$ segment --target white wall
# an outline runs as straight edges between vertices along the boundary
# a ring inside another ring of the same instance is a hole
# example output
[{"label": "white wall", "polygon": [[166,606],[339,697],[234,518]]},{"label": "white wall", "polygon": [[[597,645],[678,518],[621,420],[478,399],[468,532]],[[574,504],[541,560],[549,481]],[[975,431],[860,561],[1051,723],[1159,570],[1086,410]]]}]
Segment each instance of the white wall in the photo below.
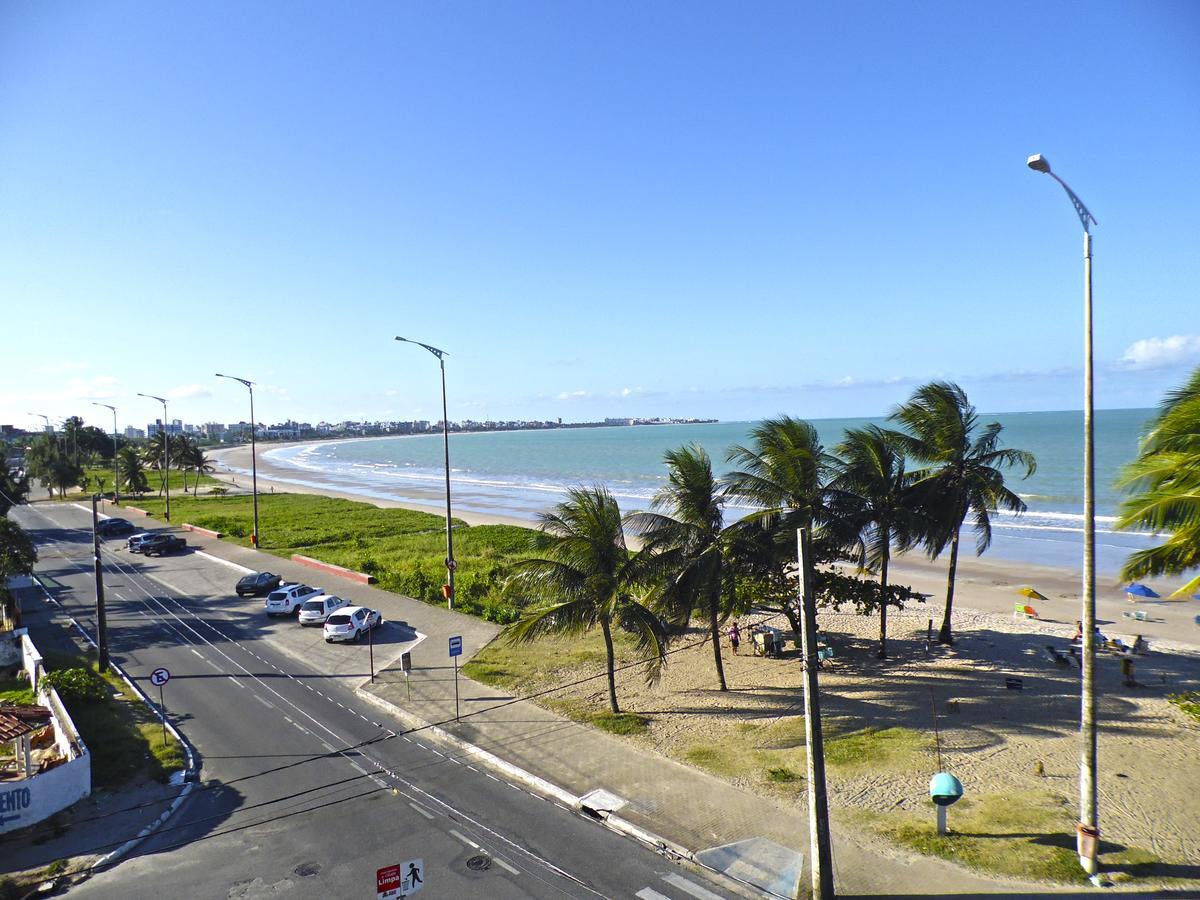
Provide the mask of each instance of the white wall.
[{"label": "white wall", "polygon": [[79,801],[90,794],[90,754],[86,754],[48,771],[23,780],[0,782],[0,834],[30,826]]}]

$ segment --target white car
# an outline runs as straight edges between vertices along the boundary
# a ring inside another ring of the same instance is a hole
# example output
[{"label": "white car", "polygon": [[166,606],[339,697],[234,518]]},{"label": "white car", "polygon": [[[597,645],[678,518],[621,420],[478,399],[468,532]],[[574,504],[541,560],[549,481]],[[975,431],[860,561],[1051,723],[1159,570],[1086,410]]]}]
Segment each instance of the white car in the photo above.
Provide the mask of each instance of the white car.
[{"label": "white car", "polygon": [[319,625],[324,623],[330,614],[339,609],[348,605],[348,601],[336,596],[322,595],[305,601],[300,608],[298,619],[300,625]]},{"label": "white car", "polygon": [[364,607],[347,607],[338,610],[326,619],[324,627],[324,638],[326,642],[341,641],[359,641],[364,633],[366,633],[382,624],[383,620],[380,612]]},{"label": "white car", "polygon": [[324,593],[321,589],[302,584],[282,584],[279,588],[269,593],[264,603],[265,612],[269,615],[289,615],[294,613],[306,600],[314,598]]}]

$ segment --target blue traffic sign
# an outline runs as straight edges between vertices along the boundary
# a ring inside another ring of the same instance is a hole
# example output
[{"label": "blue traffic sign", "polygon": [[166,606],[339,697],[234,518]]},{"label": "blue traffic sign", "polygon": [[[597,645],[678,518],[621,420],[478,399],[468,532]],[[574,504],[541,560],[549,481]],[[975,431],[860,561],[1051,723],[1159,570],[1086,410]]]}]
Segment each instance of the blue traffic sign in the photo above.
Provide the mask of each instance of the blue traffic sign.
[{"label": "blue traffic sign", "polygon": [[449,656],[453,658],[462,655],[462,636],[451,636],[449,639]]}]

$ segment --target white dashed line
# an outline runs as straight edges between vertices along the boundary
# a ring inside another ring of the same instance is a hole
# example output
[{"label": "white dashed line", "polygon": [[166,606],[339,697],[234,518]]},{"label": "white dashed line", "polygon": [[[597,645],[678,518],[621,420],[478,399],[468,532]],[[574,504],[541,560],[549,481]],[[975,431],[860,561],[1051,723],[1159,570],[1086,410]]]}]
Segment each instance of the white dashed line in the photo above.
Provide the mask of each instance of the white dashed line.
[{"label": "white dashed line", "polygon": [[275,708],[273,704],[265,699],[259,694],[254,694],[255,699],[257,700],[265,706],[273,709]]},{"label": "white dashed line", "polygon": [[433,814],[417,804],[409,802],[409,805],[416,811],[427,819],[432,820],[435,818]]},{"label": "white dashed line", "polygon": [[502,868],[514,875],[518,875],[522,874],[518,870],[501,859],[497,857],[492,857],[493,861]]},{"label": "white dashed line", "polygon": [[644,900],[670,900],[670,898],[648,887],[646,887],[639,891],[635,896]]},{"label": "white dashed line", "polygon": [[244,690],[248,689],[235,677],[230,675],[226,677],[231,681],[231,683],[240,689]]},{"label": "white dashed line", "polygon": [[479,845],[455,829],[450,829],[448,834],[450,834],[466,844],[476,849],[480,849]]},{"label": "white dashed line", "polygon": [[676,874],[673,873],[668,875],[663,876],[663,880],[669,884],[680,889],[699,900],[724,900],[721,896]]}]

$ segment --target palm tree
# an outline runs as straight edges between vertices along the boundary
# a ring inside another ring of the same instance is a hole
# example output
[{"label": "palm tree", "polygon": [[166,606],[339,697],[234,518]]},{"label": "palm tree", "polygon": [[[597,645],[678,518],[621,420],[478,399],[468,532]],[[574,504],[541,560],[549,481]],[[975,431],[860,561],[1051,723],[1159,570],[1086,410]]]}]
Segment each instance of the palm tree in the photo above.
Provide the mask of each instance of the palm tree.
[{"label": "palm tree", "polygon": [[[839,457],[837,472],[830,485],[836,492],[835,513],[849,530],[857,534],[861,544],[859,566],[880,573],[879,584],[886,589],[893,544],[900,550],[907,549],[923,534],[926,527],[912,487],[912,479],[905,469],[905,462],[894,433],[872,425],[859,429],[849,429],[835,451]],[[887,603],[885,598],[880,604],[880,642],[877,657],[883,660],[887,655]]]},{"label": "palm tree", "polygon": [[1197,368],[1182,387],[1167,394],[1151,431],[1143,442],[1138,457],[1123,470],[1120,483],[1133,493],[1123,504],[1116,525],[1118,529],[1148,528],[1156,533],[1171,532],[1162,545],[1134,552],[1123,567],[1121,577],[1129,579],[1179,573],[1200,566],[1200,368]]},{"label": "palm tree", "polygon": [[938,639],[943,644],[952,644],[952,610],[961,528],[968,515],[973,515],[977,555],[982,555],[992,543],[991,516],[1000,508],[1020,514],[1027,508],[1024,502],[1006,486],[1002,470],[1012,466],[1025,468],[1025,479],[1036,471],[1036,457],[1024,450],[999,448],[1002,425],[993,421],[978,431],[978,414],[960,386],[947,382],[933,382],[916,389],[908,401],[895,409],[889,418],[902,424],[907,431],[895,437],[905,454],[926,466],[911,473],[914,492],[932,517],[934,526],[923,539],[932,560],[937,558],[949,542],[950,554],[945,609]]},{"label": "palm tree", "polygon": [[205,453],[202,447],[193,441],[187,463],[192,467],[194,475],[193,484],[193,494],[198,490],[200,476],[215,472],[215,467]]},{"label": "palm tree", "polygon": [[527,642],[547,633],[580,634],[600,625],[605,644],[609,703],[612,714],[620,713],[615,686],[615,662],[612,635],[613,624],[635,635],[638,650],[648,656],[647,677],[656,680],[665,661],[667,631],[657,616],[634,596],[639,584],[637,562],[627,549],[621,513],[617,502],[603,486],[570,489],[566,500],[549,513],[542,513],[533,548],[545,555],[516,563],[505,590],[521,593],[540,601],[524,610],[518,620],[503,630],[508,641]]},{"label": "palm tree", "polygon": [[149,489],[149,487],[142,460],[134,446],[125,444],[118,452],[118,467],[124,487],[126,492],[140,495]]},{"label": "palm tree", "polygon": [[649,512],[632,513],[625,522],[643,537],[646,577],[659,581],[658,606],[673,624],[685,625],[694,611],[707,615],[720,691],[727,691],[720,648],[720,626],[735,606],[734,558],[739,537],[737,529],[723,527],[723,490],[714,477],[710,457],[700,445],[694,444],[666,452],[664,457],[668,470],[668,484],[654,496]]},{"label": "palm tree", "polygon": [[796,529],[819,527],[829,521],[830,492],[828,484],[837,460],[821,446],[817,429],[807,421],[782,416],[762,421],[750,431],[752,446],[735,445],[728,451],[727,461],[741,467],[724,478],[728,496],[743,500],[760,509],[743,520],[743,527],[755,523],[771,535],[772,558],[766,561],[769,580],[783,588],[774,593],[787,598],[780,604],[798,640],[801,626],[800,612],[795,602],[794,592],[786,588],[786,572],[794,559]]}]

